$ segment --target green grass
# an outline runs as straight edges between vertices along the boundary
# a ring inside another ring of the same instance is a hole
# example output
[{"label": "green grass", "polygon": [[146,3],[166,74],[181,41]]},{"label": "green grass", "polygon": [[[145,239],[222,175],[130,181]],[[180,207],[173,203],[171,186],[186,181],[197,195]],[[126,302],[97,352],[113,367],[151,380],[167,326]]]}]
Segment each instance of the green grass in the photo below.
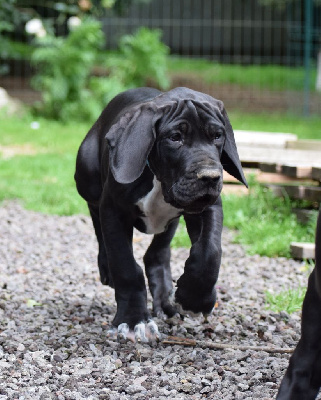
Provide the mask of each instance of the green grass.
[{"label": "green grass", "polygon": [[[304,88],[304,67],[291,67],[272,65],[250,65],[222,64],[202,59],[198,59],[171,57],[169,61],[169,70],[173,73],[184,75],[191,75],[202,80],[206,83],[229,84],[233,84],[245,88],[257,88],[261,89],[283,91],[281,90],[302,91]],[[316,67],[311,70],[311,90],[315,91]]]},{"label": "green grass", "polygon": [[64,124],[54,121],[39,119],[40,128],[36,130],[32,129],[30,125],[33,120],[31,116],[27,115],[21,118],[0,118],[1,130],[1,146],[11,146],[28,145],[37,153],[33,155],[17,155],[8,159],[0,158],[0,200],[11,199],[20,199],[26,208],[48,213],[63,215],[69,215],[77,213],[87,213],[86,204],[77,193],[73,177],[77,150],[81,141],[88,130],[89,125],[77,123]]},{"label": "green grass", "polygon": [[174,248],[185,247],[189,248],[191,246],[191,242],[187,232],[185,223],[183,217],[181,217],[179,225],[175,235],[170,245]]},{"label": "green grass", "polygon": [[265,294],[265,298],[266,304],[268,309],[272,310],[273,312],[277,312],[285,311],[290,314],[301,309],[303,301],[306,291],[306,287],[300,287],[295,289],[290,289],[277,293],[267,291]]},{"label": "green grass", "polygon": [[289,113],[290,114],[282,113],[262,113],[252,114],[235,111],[230,111],[229,116],[234,129],[245,130],[253,130],[271,132],[275,132],[292,133],[297,135],[299,139],[308,139],[321,140],[321,117],[315,115],[307,118]]},{"label": "green grass", "polygon": [[295,215],[292,212],[292,207],[298,205],[298,202],[292,202],[288,199],[278,198],[269,190],[249,180],[250,187],[248,196],[223,195],[224,225],[237,231],[235,242],[246,246],[248,253],[270,256],[281,256],[290,257],[290,242],[295,241],[306,242],[310,242],[314,241],[316,218],[312,219],[307,225],[303,225],[297,222]]}]

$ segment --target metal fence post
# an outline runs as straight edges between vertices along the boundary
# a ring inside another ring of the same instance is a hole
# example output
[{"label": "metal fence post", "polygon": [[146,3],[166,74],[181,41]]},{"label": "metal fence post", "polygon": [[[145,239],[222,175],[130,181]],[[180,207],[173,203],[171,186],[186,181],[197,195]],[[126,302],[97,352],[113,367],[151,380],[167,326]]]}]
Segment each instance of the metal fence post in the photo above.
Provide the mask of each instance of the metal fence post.
[{"label": "metal fence post", "polygon": [[308,116],[310,112],[310,86],[311,64],[312,32],[312,19],[313,7],[312,0],[305,0],[305,21],[304,19],[305,26],[304,33],[305,31],[304,40],[304,67],[305,71],[304,88],[304,97],[303,112],[305,116]]}]

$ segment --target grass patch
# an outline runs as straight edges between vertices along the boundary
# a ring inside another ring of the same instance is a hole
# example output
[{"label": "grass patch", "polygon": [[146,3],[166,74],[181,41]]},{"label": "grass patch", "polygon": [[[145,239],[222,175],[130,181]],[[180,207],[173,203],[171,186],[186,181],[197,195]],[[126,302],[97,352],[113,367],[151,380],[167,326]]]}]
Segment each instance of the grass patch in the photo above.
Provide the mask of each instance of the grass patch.
[{"label": "grass patch", "polygon": [[[187,74],[200,79],[206,83],[229,84],[233,84],[245,88],[255,88],[276,91],[288,90],[295,91],[302,91],[304,88],[304,68],[300,67],[291,67],[272,65],[248,65],[226,64],[220,64],[209,60],[173,57],[169,59],[169,70],[173,73]],[[310,90],[315,92],[316,68],[311,73],[311,77]]]},{"label": "grass patch", "polygon": [[284,311],[290,314],[301,309],[304,298],[306,291],[306,287],[301,287],[294,289],[289,289],[278,293],[274,293],[267,291],[265,294],[265,299],[267,306],[267,308],[277,313]]},{"label": "grass patch", "polygon": [[234,129],[259,131],[274,132],[292,133],[297,135],[298,139],[308,139],[321,140],[321,118],[315,115],[308,118],[301,117],[290,113],[261,113],[251,114],[238,111],[230,111],[229,116]]},{"label": "grass patch", "polygon": [[89,127],[87,124],[75,123],[64,124],[59,122],[42,119],[38,119],[40,129],[32,129],[33,118],[29,114],[21,118],[4,118],[0,119],[1,127],[1,146],[16,146],[29,144],[36,154],[32,155],[17,155],[7,159],[0,158],[0,200],[11,199],[20,199],[26,208],[47,213],[62,215],[70,215],[80,213],[87,213],[87,208],[85,203],[77,193],[73,177],[75,168],[75,161],[78,148]]},{"label": "grass patch", "polygon": [[312,219],[307,225],[300,224],[292,212],[292,206],[299,204],[286,199],[276,197],[270,190],[259,185],[250,181],[249,196],[223,195],[224,225],[237,231],[235,242],[245,245],[249,254],[257,254],[271,257],[278,256],[290,257],[290,242],[294,241],[313,242],[314,238],[316,223],[316,218]]},{"label": "grass patch", "polygon": [[171,243],[171,247],[176,248],[183,247],[190,248],[191,246],[191,242],[187,232],[186,226],[183,217],[181,217],[179,225],[175,235]]},{"label": "grass patch", "polygon": [[[38,117],[36,118],[26,112],[22,117],[0,115],[1,131],[1,145],[6,146],[24,144],[30,144],[34,147],[42,151],[44,150],[50,153],[60,154],[65,153],[75,153],[77,150],[82,140],[92,124],[71,121],[67,123]],[[33,122],[37,122],[39,126],[38,130],[33,128]]]},{"label": "grass patch", "polygon": [[46,213],[61,215],[71,215],[79,213],[87,213],[87,208],[85,203],[77,193],[73,177],[75,165],[75,155],[70,153],[60,154],[52,154],[41,154],[34,156],[17,156],[8,160],[0,160],[0,200],[11,199],[21,199],[26,208]]}]

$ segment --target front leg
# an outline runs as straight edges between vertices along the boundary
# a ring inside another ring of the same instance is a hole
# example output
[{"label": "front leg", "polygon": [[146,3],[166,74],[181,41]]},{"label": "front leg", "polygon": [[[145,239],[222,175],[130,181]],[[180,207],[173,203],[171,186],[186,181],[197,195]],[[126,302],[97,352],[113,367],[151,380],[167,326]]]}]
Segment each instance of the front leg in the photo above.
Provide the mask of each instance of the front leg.
[{"label": "front leg", "polygon": [[318,216],[315,245],[315,268],[310,275],[308,282],[308,286],[304,301],[302,310],[301,333],[301,337],[297,346],[290,360],[288,368],[282,382],[277,396],[277,400],[311,400],[315,399],[321,386],[321,210]]},{"label": "front leg", "polygon": [[145,269],[148,280],[149,286],[153,299],[153,312],[155,316],[162,312],[162,311],[170,317],[175,314],[176,310],[170,302],[169,298],[173,288],[172,278],[170,266],[170,258],[171,254],[170,247],[170,243],[175,233],[179,222],[179,217],[176,220],[172,221],[165,232],[155,235],[144,257]]},{"label": "front leg", "polygon": [[202,312],[205,316],[213,310],[216,299],[215,284],[218,278],[219,270],[221,262],[221,238],[223,218],[221,201],[220,197],[215,204],[204,211],[201,214],[195,215],[188,214],[184,215],[186,225],[192,244],[189,257],[186,262],[184,272],[177,282],[177,289],[175,295],[176,302],[180,304],[184,311],[190,311],[194,313]]},{"label": "front leg", "polygon": [[290,360],[288,368],[284,377],[277,396],[277,400],[311,400],[315,399],[319,391],[321,384],[321,299],[316,287],[316,272],[315,270],[310,274],[307,292],[303,303],[302,318],[302,336]]},{"label": "front leg", "polygon": [[115,297],[117,305],[117,310],[116,315],[113,321],[114,331],[120,335],[131,340],[146,341],[148,334],[151,339],[158,338],[159,335],[157,327],[151,319],[147,309],[147,296],[145,282],[143,272],[134,259],[132,246],[133,226],[131,218],[129,214],[121,210],[107,199],[103,199],[100,206],[101,227],[107,254],[109,269],[115,290]]}]

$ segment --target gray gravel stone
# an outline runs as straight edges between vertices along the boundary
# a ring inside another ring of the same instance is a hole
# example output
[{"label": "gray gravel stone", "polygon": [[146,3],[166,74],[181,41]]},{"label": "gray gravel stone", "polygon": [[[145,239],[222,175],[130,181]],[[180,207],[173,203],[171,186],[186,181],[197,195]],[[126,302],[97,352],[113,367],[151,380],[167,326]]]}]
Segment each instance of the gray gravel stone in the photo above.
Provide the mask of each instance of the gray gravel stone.
[{"label": "gray gravel stone", "polygon": [[[15,201],[0,206],[0,400],[35,400],[42,399],[67,400],[188,399],[261,399],[269,400],[275,397],[281,379],[288,363],[289,355],[249,350],[213,350],[198,347],[182,347],[178,345],[120,343],[107,337],[107,331],[116,310],[113,290],[100,284],[97,265],[97,245],[90,219],[84,216],[61,217],[44,215],[25,210]],[[235,345],[282,347],[294,347],[300,335],[300,312],[289,315],[284,312],[278,314],[265,309],[264,297],[267,290],[278,292],[286,288],[306,285],[308,274],[302,270],[302,263],[282,258],[271,258],[247,255],[242,247],[233,243],[233,232],[224,229],[222,267],[217,285],[218,305],[206,324],[202,317],[181,319],[177,317],[170,320],[156,320],[164,336],[171,335]],[[172,254],[173,279],[179,279],[190,249],[173,249]],[[135,232],[134,248],[137,260],[142,266],[142,257],[152,237]]]}]

